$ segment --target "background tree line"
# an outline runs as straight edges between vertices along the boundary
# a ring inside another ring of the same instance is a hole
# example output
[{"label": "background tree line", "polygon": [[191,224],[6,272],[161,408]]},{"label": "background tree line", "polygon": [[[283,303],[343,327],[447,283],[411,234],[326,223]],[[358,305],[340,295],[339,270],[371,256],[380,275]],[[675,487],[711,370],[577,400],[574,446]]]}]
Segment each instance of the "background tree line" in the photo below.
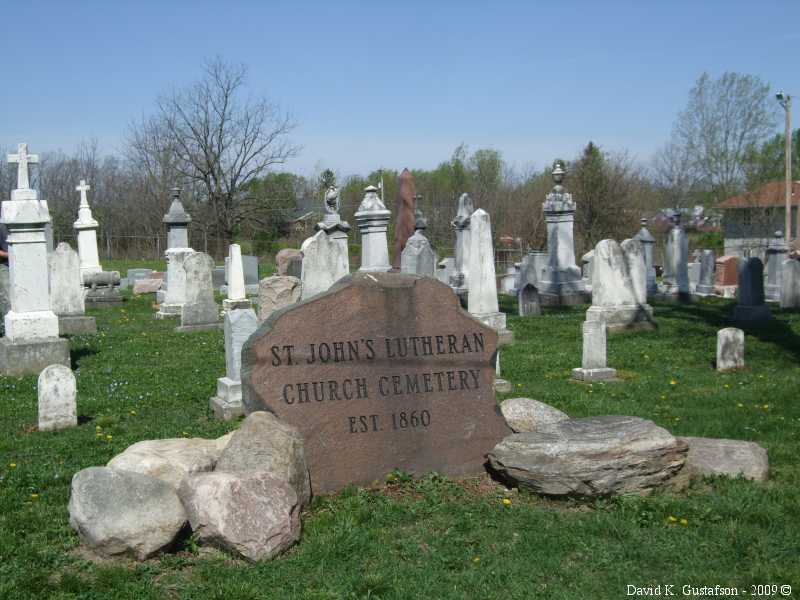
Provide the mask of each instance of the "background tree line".
[{"label": "background tree line", "polygon": [[[34,184],[49,203],[56,239],[71,239],[80,196],[74,189],[81,178],[91,183],[90,204],[100,223],[100,246],[114,256],[161,256],[164,232],[161,220],[170,203],[170,188],[181,185],[183,203],[192,216],[192,246],[223,256],[231,240],[260,240],[262,250],[278,239],[297,246],[306,232],[294,220],[310,212],[321,212],[324,189],[335,178],[341,191],[342,217],[355,225],[353,216],[367,186],[383,182],[386,207],[393,209],[399,169],[384,169],[361,175],[318,173],[307,176],[281,171],[281,166],[301,150],[290,141],[295,122],[269,100],[248,95],[246,67],[216,59],[205,63],[203,75],[194,85],[160,96],[151,115],[130,125],[121,154],[101,156],[96,141],[83,142],[73,153],[47,152],[34,172]],[[783,177],[783,136],[775,134],[777,111],[768,86],[755,76],[727,73],[715,80],[703,73],[690,92],[686,107],[678,113],[671,138],[647,165],[635,162],[626,152],[609,152],[590,140],[578,157],[567,157],[568,174],[565,185],[578,202],[574,234],[579,255],[604,238],[624,239],[637,232],[640,218],[661,209],[702,205],[710,208],[734,194]],[[510,166],[496,148],[470,149],[463,144],[433,169],[412,169],[420,208],[428,219],[427,235],[445,256],[455,241],[451,226],[460,193],[470,192],[475,205],[490,213],[497,242],[521,249],[546,247],[546,231],[541,206],[552,185],[549,165],[519,170]],[[15,170],[7,165],[0,169],[0,189],[6,198],[15,181]],[[800,177],[800,134],[794,133],[794,177]]]}]

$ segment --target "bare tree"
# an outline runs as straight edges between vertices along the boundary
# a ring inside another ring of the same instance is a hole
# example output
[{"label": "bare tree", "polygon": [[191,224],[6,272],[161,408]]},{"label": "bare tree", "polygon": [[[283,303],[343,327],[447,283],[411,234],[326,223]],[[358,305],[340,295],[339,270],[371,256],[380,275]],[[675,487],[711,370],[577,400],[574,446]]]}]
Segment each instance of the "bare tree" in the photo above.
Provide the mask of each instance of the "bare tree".
[{"label": "bare tree", "polygon": [[695,170],[716,202],[724,199],[740,190],[745,178],[744,168],[749,149],[773,132],[775,125],[775,111],[770,102],[769,85],[754,76],[728,72],[714,80],[706,73],[701,75],[690,92],[687,106],[679,115],[674,127],[671,141],[662,152],[661,162],[675,167],[688,168],[689,173]]},{"label": "bare tree", "polygon": [[248,186],[271,168],[296,155],[298,148],[289,142],[288,136],[295,126],[291,119],[266,99],[244,99],[247,71],[244,65],[230,65],[218,58],[206,64],[203,79],[185,89],[167,94],[158,99],[156,116],[132,128],[129,140],[132,152],[156,179],[161,179],[174,168],[185,184],[196,184],[208,211],[207,217],[219,236],[231,240],[244,221],[259,222],[268,206],[248,194]]}]

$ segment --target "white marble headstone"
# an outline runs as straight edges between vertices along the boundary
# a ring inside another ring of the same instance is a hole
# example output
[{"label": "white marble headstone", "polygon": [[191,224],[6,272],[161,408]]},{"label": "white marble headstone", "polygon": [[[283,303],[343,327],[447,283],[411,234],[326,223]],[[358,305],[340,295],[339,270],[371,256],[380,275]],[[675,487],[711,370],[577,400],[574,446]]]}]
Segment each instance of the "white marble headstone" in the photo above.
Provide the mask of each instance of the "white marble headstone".
[{"label": "white marble headstone", "polygon": [[76,379],[70,368],[59,364],[47,366],[38,376],[38,430],[43,431],[64,429],[77,426],[76,387]]}]

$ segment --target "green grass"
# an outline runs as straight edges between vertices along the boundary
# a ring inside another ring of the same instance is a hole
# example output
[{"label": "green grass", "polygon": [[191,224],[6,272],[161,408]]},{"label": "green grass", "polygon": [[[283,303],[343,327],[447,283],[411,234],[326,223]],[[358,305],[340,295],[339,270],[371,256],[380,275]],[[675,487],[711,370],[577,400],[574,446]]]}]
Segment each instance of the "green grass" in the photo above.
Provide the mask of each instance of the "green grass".
[{"label": "green grass", "polygon": [[[67,518],[70,477],[81,468],[103,464],[130,444],[143,439],[187,436],[216,437],[237,426],[212,420],[206,405],[225,366],[221,333],[174,334],[174,322],[155,321],[150,298],[130,299],[124,310],[93,311],[100,334],[70,339],[78,383],[80,426],[54,434],[36,432],[36,378],[0,378],[0,598],[197,599],[303,598],[308,599],[389,598],[624,599],[627,585],[675,584],[679,598],[681,584],[735,586],[750,592],[750,584],[789,584],[800,590],[800,313],[775,310],[776,321],[762,330],[747,331],[746,370],[723,374],[713,371],[716,333],[733,306],[726,301],[706,301],[689,306],[656,304],[657,331],[609,336],[609,361],[625,381],[587,386],[569,381],[570,369],[580,364],[580,326],[585,308],[547,309],[541,318],[508,318],[517,341],[502,352],[503,376],[514,384],[513,395],[540,399],[573,415],[630,414],[651,419],[677,434],[725,437],[758,441],[770,451],[771,479],[765,484],[719,479],[698,483],[683,495],[665,493],[590,502],[546,500],[527,493],[507,491],[487,478],[457,481],[430,475],[416,481],[401,475],[393,483],[367,490],[351,488],[336,496],[316,498],[304,516],[303,541],[283,557],[255,566],[186,542],[181,552],[139,564],[115,560],[99,566],[84,559]],[[669,525],[669,516],[686,519],[687,525]]]}]

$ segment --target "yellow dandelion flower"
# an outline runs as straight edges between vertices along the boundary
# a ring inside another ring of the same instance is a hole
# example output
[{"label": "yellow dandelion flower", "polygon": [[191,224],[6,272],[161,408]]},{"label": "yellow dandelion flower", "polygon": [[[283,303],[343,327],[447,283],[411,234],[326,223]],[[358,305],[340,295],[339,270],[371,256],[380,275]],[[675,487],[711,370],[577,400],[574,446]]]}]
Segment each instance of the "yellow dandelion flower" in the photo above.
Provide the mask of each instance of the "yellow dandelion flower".
[{"label": "yellow dandelion flower", "polygon": [[724,384],[724,386],[722,386],[726,389],[729,389],[730,387],[730,385],[728,384]]},{"label": "yellow dandelion flower", "polygon": [[666,396],[665,395],[661,395],[660,398],[661,400],[665,400],[666,398]]},{"label": "yellow dandelion flower", "polygon": [[677,385],[678,381],[674,379],[671,379],[670,381],[670,385],[675,386],[673,385]]},{"label": "yellow dandelion flower", "polygon": [[95,427],[96,431],[101,431],[102,429],[102,427],[98,425]]},{"label": "yellow dandelion flower", "polygon": [[684,518],[681,518],[680,520],[680,524],[684,526],[687,526],[688,524],[688,520]]},{"label": "yellow dandelion flower", "polygon": [[763,407],[764,410],[768,410],[769,408],[769,404],[764,404]]},{"label": "yellow dandelion flower", "polygon": [[185,431],[183,431],[182,434],[184,436],[189,436],[189,433]]},{"label": "yellow dandelion flower", "polygon": [[669,516],[668,517],[668,521],[671,522],[677,522],[677,518],[671,515]]},{"label": "yellow dandelion flower", "polygon": [[9,464],[9,468],[13,469],[17,467],[17,464],[12,462],[12,463]]},{"label": "yellow dandelion flower", "polygon": [[137,414],[135,410],[131,410],[130,412],[130,416],[131,415],[135,416]]},{"label": "yellow dandelion flower", "polygon": [[37,493],[32,493],[31,495],[31,499],[35,500],[39,498],[39,494]]},{"label": "yellow dandelion flower", "polygon": [[106,435],[106,439],[109,440],[109,441],[113,439],[113,436],[111,435]]},{"label": "yellow dandelion flower", "polygon": [[479,563],[481,559],[480,556],[476,556],[472,559],[474,563]]},{"label": "yellow dandelion flower", "polygon": [[737,407],[740,408],[744,407],[743,403],[737,403]]},{"label": "yellow dandelion flower", "polygon": [[503,498],[502,503],[506,506],[510,506],[512,503],[511,499],[507,498]]}]

